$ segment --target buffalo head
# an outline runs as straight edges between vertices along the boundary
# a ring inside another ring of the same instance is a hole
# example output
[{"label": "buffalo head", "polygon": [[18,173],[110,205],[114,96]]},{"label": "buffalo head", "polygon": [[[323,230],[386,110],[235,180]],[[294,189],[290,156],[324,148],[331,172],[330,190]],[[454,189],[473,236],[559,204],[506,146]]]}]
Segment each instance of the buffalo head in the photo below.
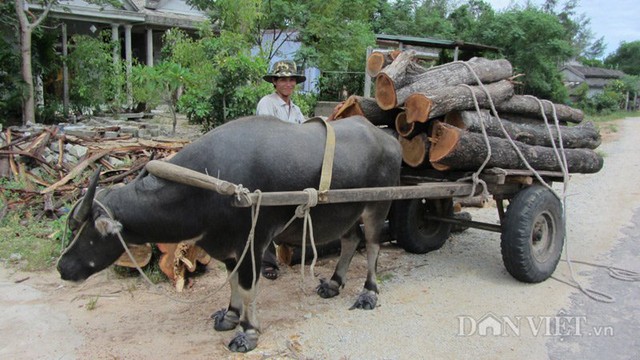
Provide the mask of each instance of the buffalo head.
[{"label": "buffalo head", "polygon": [[84,280],[93,274],[104,269],[117,260],[124,250],[117,236],[121,228],[121,224],[111,218],[107,209],[102,207],[95,199],[97,185],[100,171],[98,170],[92,178],[88,189],[85,195],[69,216],[68,224],[73,236],[73,240],[64,251],[58,261],[57,268],[63,280],[79,281]]}]

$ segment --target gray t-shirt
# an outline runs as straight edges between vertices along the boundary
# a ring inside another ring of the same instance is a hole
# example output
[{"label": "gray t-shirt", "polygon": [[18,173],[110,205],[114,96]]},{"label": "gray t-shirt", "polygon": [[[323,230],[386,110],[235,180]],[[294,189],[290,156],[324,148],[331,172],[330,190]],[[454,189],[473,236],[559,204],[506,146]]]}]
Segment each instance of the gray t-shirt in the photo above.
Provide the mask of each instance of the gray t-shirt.
[{"label": "gray t-shirt", "polygon": [[297,123],[299,124],[305,121],[305,119],[299,107],[292,102],[288,105],[279,97],[277,93],[273,93],[263,97],[258,103],[256,111],[256,115],[272,115],[284,121],[292,123]]}]

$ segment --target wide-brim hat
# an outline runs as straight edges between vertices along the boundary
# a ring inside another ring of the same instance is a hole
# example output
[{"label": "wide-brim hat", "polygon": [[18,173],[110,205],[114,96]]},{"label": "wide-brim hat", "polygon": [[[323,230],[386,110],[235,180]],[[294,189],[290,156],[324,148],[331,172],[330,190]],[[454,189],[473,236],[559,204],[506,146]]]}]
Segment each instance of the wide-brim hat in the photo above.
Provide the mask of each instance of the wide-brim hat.
[{"label": "wide-brim hat", "polygon": [[295,78],[297,84],[306,81],[306,76],[298,74],[297,69],[295,62],[288,60],[282,60],[274,63],[272,67],[271,72],[263,77],[264,80],[271,83],[275,79],[285,77],[290,77]]}]

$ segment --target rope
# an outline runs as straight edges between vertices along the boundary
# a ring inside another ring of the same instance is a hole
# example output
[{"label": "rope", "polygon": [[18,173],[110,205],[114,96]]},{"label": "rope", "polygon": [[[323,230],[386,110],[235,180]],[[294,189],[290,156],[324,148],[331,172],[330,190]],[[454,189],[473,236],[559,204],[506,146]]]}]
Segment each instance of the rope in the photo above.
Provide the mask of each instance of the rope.
[{"label": "rope", "polygon": [[[540,175],[528,162],[518,147],[508,133],[501,120],[496,109],[490,94],[471,66],[465,62],[459,62],[466,66],[486,95],[492,112],[498,120],[498,123],[505,137],[516,152],[519,158],[532,173],[540,183],[552,192],[562,203],[562,223],[563,229],[566,229],[566,195],[568,187],[569,179],[568,167],[562,139],[561,131],[555,105],[551,102],[545,99],[551,106],[559,143],[560,151],[557,149],[552,132],[547,119],[542,101],[539,99],[530,95],[525,95],[535,99],[539,104],[542,116],[549,133],[553,149],[563,175],[563,189],[560,195],[548,184],[544,181]],[[613,297],[605,293],[584,287],[576,278],[569,255],[569,242],[565,231],[565,239],[564,244],[566,261],[569,267],[571,279],[574,284],[564,281],[552,276],[553,279],[578,289],[590,298],[600,302],[611,303],[615,301]],[[632,271],[624,269],[608,267],[603,265],[591,264],[590,265],[608,268],[611,276],[626,281],[637,281],[638,274]],[[484,121],[481,121],[482,131],[488,150],[488,156],[478,170],[470,177],[473,181],[473,190],[472,194],[475,193],[475,186],[479,179],[477,178],[482,170],[486,165],[491,155],[491,150],[487,133],[486,132]],[[478,105],[476,96],[472,89],[468,85],[464,85],[470,90],[473,98],[476,110],[480,115],[480,109]],[[486,184],[483,184],[486,189]]]}]

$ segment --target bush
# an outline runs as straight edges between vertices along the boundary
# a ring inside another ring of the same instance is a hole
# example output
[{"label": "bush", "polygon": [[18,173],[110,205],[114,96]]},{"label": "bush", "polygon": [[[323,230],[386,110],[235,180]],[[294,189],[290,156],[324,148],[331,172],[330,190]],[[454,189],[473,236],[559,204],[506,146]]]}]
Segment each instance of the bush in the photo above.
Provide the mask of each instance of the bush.
[{"label": "bush", "polygon": [[77,112],[81,113],[88,109],[99,109],[101,105],[108,105],[113,110],[118,110],[123,103],[126,92],[124,88],[125,80],[121,62],[119,66],[114,66],[112,54],[114,44],[109,41],[104,40],[107,36],[107,32],[102,32],[100,39],[84,35],[76,35],[71,38],[70,52],[67,59],[70,73],[70,98],[71,104]]}]

